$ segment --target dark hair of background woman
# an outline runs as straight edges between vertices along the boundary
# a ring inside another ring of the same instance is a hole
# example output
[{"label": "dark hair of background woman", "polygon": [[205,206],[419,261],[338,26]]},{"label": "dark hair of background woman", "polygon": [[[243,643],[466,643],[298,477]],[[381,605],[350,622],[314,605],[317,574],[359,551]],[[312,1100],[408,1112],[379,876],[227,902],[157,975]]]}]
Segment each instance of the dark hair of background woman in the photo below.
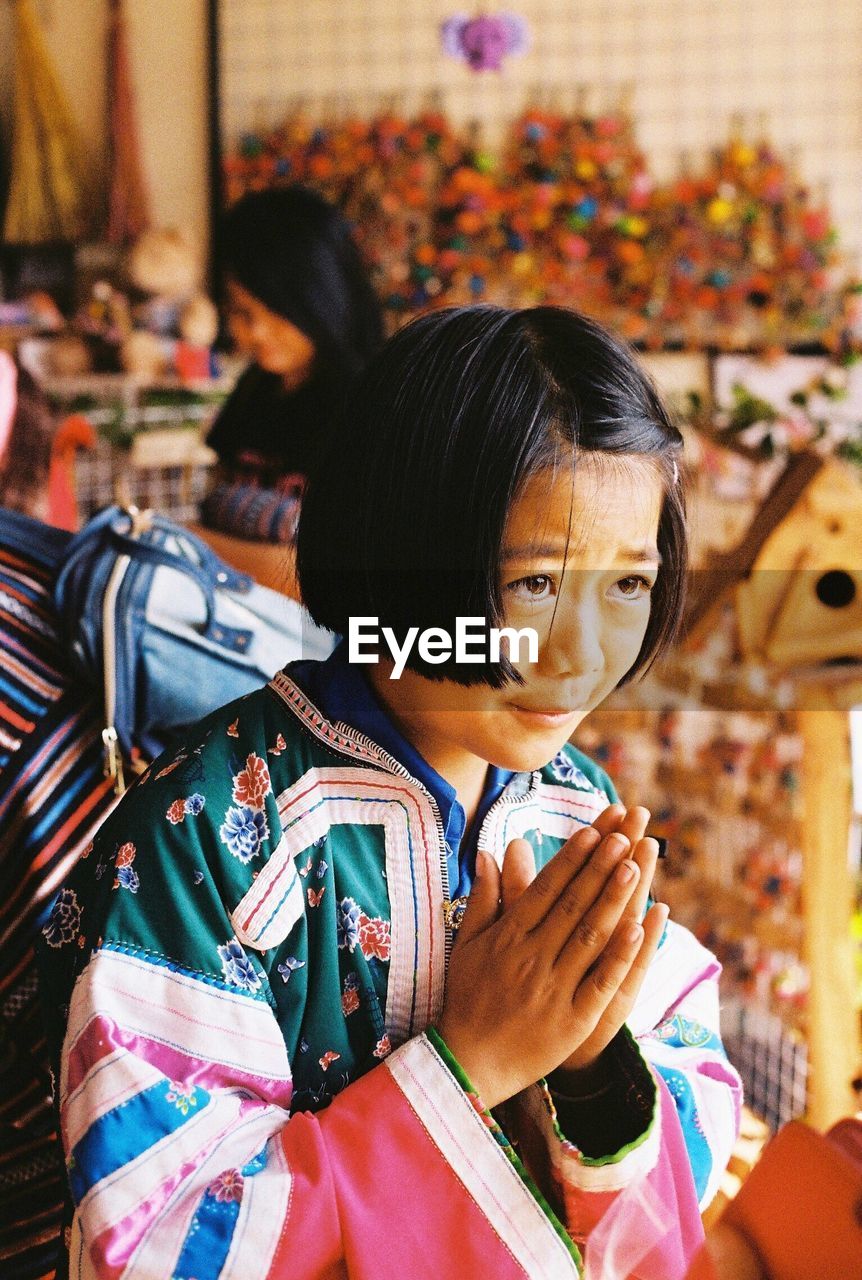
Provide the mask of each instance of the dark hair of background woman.
[{"label": "dark hair of background woman", "polygon": [[222,270],[268,308],[291,322],[316,344],[320,365],[330,373],[351,375],[361,370],[383,340],[381,310],[344,215],[317,193],[299,186],[249,193],[227,210],[221,230],[220,246]]},{"label": "dark hair of background woman", "polygon": [[[683,443],[651,383],[628,348],[595,323],[571,310],[547,306],[515,312],[491,306],[436,311],[413,322],[390,339],[356,384],[321,465],[312,473],[300,516],[297,565],[302,597],[316,622],[343,635],[350,616],[374,616],[402,636],[409,626],[443,628],[452,635],[456,616],[483,617],[494,627],[504,623],[498,563],[508,511],[528,480],[543,469],[575,466],[578,452],[648,455],[654,462],[665,489],[657,538],[662,564],[652,596],[650,619],[640,655],[626,679],[645,669],[671,643],[680,623],[687,559],[684,501],[675,462]],[[504,660],[500,665],[427,665],[417,656],[407,664],[430,678],[499,685],[518,676]]]}]

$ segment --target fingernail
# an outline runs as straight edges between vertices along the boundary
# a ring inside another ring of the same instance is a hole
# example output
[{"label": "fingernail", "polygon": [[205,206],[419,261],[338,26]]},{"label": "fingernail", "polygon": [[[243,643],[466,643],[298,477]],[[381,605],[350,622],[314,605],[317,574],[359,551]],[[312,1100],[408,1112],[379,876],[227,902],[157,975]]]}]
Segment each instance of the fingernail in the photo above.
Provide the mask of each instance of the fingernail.
[{"label": "fingernail", "polygon": [[638,869],[635,863],[627,861],[621,864],[617,871],[617,876],[620,882],[624,883],[628,883],[632,881],[637,873]]},{"label": "fingernail", "polygon": [[610,856],[617,857],[629,849],[629,840],[624,836],[618,833],[611,835],[608,839],[607,850]]}]

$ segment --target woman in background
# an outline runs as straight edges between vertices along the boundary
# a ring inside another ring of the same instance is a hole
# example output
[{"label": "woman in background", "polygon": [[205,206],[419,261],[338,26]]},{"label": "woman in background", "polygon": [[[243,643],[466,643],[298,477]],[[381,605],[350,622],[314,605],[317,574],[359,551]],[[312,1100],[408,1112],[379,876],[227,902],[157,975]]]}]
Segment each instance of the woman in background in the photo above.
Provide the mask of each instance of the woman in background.
[{"label": "woman in background", "polygon": [[[207,441],[220,457],[220,481],[203,505],[202,518],[207,529],[257,543],[292,544],[304,481],[319,454],[325,432],[351,379],[361,371],[382,340],[382,314],[344,216],[319,195],[301,186],[247,194],[230,209],[223,224],[221,250],[227,285],[228,327],[238,349],[252,359],[213,426]],[[230,547],[216,537],[213,546],[234,563],[239,552],[244,568],[260,577],[261,547]]]}]

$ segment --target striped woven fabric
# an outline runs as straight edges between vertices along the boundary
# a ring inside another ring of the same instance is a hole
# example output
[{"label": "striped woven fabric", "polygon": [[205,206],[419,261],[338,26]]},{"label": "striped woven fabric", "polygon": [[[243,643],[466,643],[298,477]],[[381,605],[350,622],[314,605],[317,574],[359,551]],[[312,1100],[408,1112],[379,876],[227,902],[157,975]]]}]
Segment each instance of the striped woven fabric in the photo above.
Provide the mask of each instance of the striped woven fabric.
[{"label": "striped woven fabric", "polygon": [[38,1002],[33,940],[45,918],[56,888],[84,848],[114,800],[110,785],[103,777],[99,709],[82,695],[64,661],[51,602],[52,568],[69,535],[0,508],[0,1274],[7,1280],[33,1280],[54,1275],[65,1181],[55,1128],[47,1053]]}]

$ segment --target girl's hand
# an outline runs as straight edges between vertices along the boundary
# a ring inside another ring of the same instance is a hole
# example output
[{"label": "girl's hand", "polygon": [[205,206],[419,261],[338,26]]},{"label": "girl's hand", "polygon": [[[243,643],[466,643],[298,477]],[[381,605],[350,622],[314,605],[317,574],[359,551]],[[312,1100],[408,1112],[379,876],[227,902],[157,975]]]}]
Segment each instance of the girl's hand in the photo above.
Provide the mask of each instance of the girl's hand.
[{"label": "girl's hand", "polygon": [[619,804],[609,806],[592,824],[604,837],[616,830],[630,839],[633,859],[640,867],[640,880],[623,914],[623,925],[627,919],[642,920],[644,931],[643,941],[627,975],[606,1007],[592,1035],[562,1063],[554,1083],[564,1094],[569,1088],[575,1096],[579,1090],[589,1091],[598,1081],[596,1077],[601,1055],[620,1030],[631,1012],[659,943],[668,917],[666,905],[655,903],[644,918],[644,912],[654,876],[658,853],[657,841],[643,836],[650,818],[649,810],[638,805],[627,811]]},{"label": "girl's hand", "polygon": [[[644,940],[644,928],[632,917],[630,905],[641,875],[638,863],[627,856],[631,842],[619,831],[604,835],[594,827],[585,827],[573,836],[525,889],[522,882],[529,872],[521,842],[513,842],[507,853],[502,877],[490,855],[478,854],[476,878],[450,964],[445,1001],[438,1029],[489,1108],[499,1104],[566,1062],[593,1036],[632,967]],[[519,893],[518,900],[500,916],[500,899]]]}]

